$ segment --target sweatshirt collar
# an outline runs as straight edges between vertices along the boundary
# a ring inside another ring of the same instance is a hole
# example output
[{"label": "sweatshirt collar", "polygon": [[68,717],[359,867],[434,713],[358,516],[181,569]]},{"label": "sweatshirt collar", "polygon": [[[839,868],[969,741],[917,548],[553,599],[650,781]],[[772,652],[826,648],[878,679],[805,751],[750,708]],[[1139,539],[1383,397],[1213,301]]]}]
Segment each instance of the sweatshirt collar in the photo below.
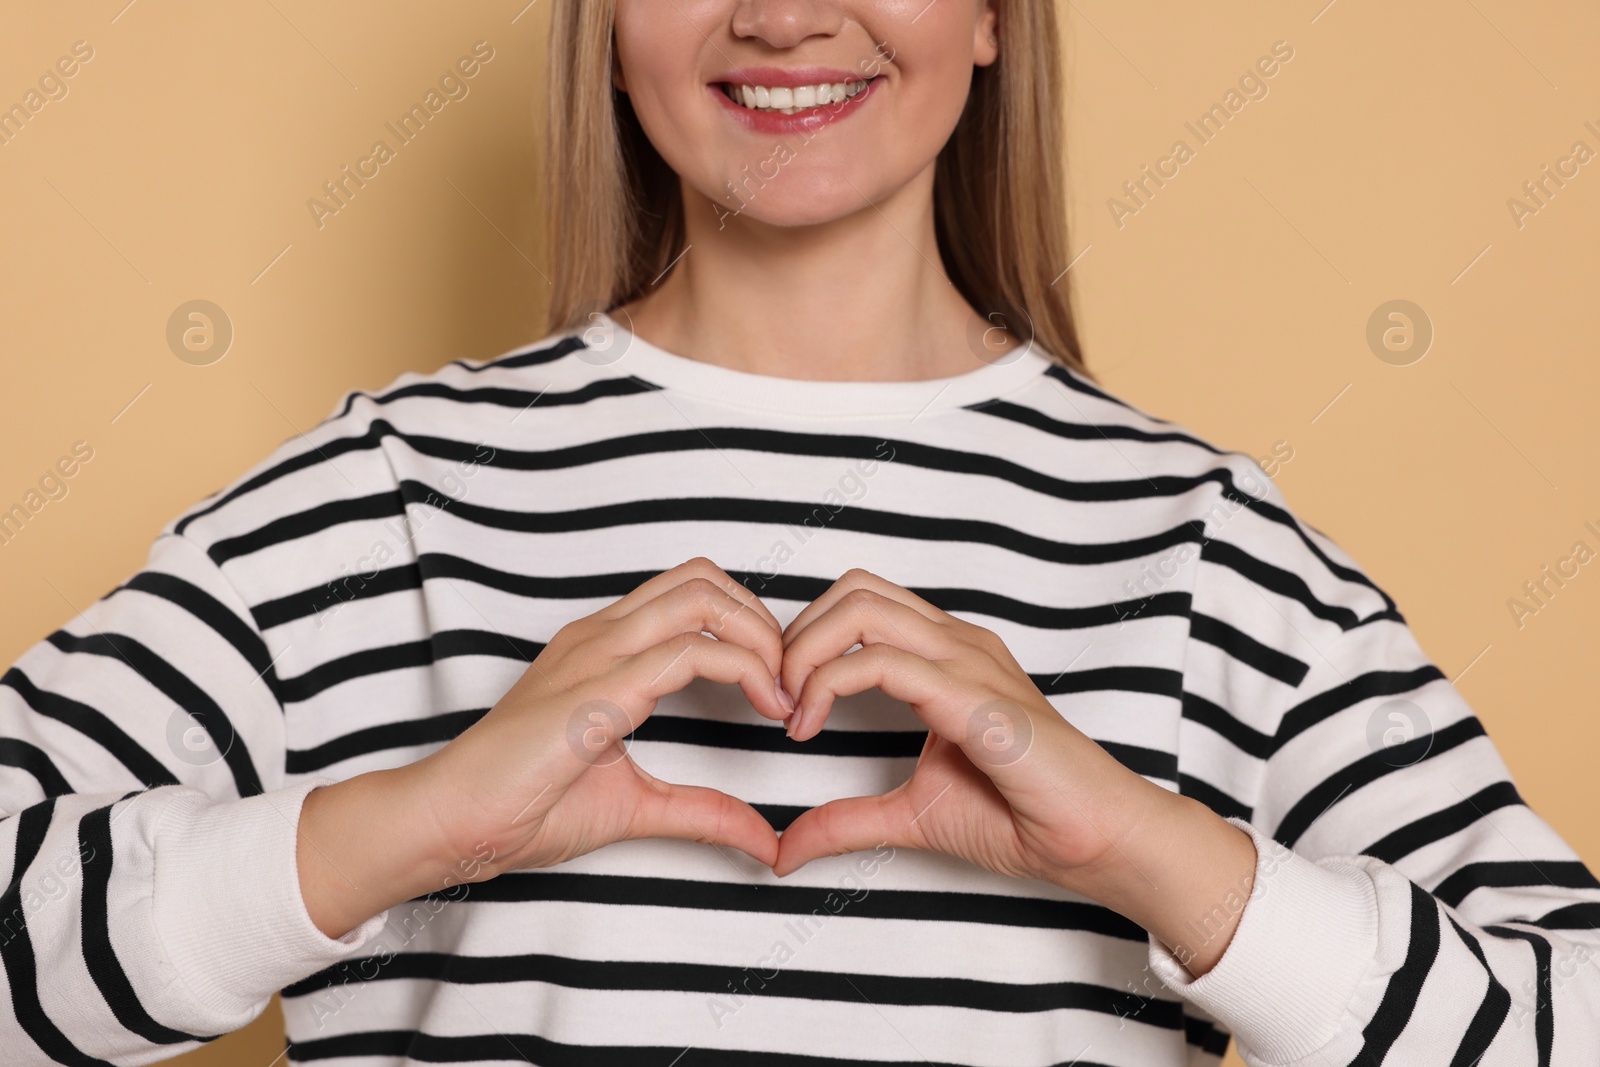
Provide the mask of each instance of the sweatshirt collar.
[{"label": "sweatshirt collar", "polygon": [[738,370],[673,353],[648,342],[604,312],[592,317],[595,324],[579,333],[588,350],[579,356],[616,374],[635,377],[660,387],[725,405],[786,414],[823,417],[912,416],[966,406],[1005,395],[1032,382],[1055,362],[1034,344],[1007,355],[1003,362],[987,363],[974,359],[974,369],[952,376],[920,380],[852,381],[793,379]]}]

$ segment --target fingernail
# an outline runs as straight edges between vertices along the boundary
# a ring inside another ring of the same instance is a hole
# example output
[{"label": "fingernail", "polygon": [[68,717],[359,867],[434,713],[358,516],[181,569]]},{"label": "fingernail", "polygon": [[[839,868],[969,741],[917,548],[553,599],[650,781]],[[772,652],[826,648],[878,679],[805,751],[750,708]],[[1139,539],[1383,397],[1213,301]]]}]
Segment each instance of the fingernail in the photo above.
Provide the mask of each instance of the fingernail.
[{"label": "fingernail", "polygon": [[801,728],[803,724],[803,709],[797,709],[790,718],[792,726],[790,737],[798,742]]},{"label": "fingernail", "polygon": [[796,715],[792,713],[784,719],[784,724],[786,735],[792,740],[794,736],[793,730],[797,717]]},{"label": "fingernail", "polygon": [[795,707],[794,701],[787,693],[780,682],[775,685],[776,695],[779,701],[786,709],[792,713]]}]

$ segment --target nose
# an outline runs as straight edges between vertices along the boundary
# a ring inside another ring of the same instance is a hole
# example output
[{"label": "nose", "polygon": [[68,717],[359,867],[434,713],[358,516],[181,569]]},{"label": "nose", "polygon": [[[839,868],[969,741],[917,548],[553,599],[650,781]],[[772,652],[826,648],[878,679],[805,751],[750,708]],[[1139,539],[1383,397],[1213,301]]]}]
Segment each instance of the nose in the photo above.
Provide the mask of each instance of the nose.
[{"label": "nose", "polygon": [[844,22],[844,16],[835,0],[738,0],[730,28],[738,38],[759,40],[776,49],[791,49],[812,36],[830,37],[839,34]]}]

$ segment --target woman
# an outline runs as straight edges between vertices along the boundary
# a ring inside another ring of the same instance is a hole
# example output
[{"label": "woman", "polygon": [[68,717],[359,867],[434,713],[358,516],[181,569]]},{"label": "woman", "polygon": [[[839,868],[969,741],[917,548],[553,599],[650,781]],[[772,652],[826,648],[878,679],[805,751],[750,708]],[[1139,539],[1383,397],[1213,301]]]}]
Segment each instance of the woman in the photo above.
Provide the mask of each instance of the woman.
[{"label": "woman", "polygon": [[1107,396],[1083,368],[1066,295],[1054,10],[1040,1],[560,0],[552,52],[553,333],[527,348],[350,396],[327,421],[167,527],[142,572],[25,655],[3,681],[7,888],[5,1063],[147,1063],[248,1023],[282,988],[294,1062],[1169,1064],[1215,1062],[1232,1033],[1252,1064],[1559,1064],[1595,1060],[1600,884],[1519,797],[1473,713],[1419,648],[1394,605],[1332,541],[1298,521],[1257,466]]}]

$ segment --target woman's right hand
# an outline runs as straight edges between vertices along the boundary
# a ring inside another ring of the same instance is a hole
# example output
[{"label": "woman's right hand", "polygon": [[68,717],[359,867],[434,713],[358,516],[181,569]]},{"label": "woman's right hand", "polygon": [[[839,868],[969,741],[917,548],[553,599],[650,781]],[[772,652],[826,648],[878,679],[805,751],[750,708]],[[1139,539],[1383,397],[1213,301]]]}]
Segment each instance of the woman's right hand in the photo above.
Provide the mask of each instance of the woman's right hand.
[{"label": "woman's right hand", "polygon": [[551,866],[620,840],[651,837],[679,838],[738,848],[769,866],[777,857],[776,831],[749,804],[713,789],[662,782],[635,765],[621,741],[651,714],[660,698],[699,678],[739,685],[757,712],[780,722],[794,709],[777,685],[783,651],[781,626],[760,599],[702,556],[653,577],[610,606],[561,628],[507,693],[484,716],[447,745],[409,766],[361,775],[308,793],[301,814],[300,874],[308,911],[320,930],[335,938],[391,905],[456,882],[481,881],[508,870]]}]

